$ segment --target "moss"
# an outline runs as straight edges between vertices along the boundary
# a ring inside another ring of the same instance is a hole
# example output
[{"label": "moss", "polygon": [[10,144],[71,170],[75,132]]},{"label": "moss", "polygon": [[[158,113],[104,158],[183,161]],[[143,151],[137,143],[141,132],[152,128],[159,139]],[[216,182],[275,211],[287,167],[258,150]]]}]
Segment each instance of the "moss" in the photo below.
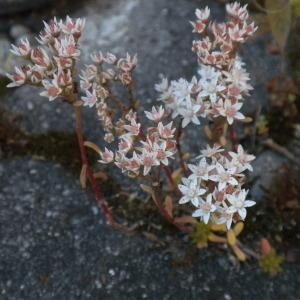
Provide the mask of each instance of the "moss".
[{"label": "moss", "polygon": [[193,242],[197,244],[198,247],[207,247],[208,243],[208,236],[211,232],[210,226],[202,222],[197,222],[196,227],[195,225],[195,230],[192,236]]},{"label": "moss", "polygon": [[284,263],[284,257],[280,255],[278,255],[274,249],[270,249],[272,250],[267,254],[262,255],[259,262],[261,268],[264,272],[268,273],[272,277],[277,275],[278,274],[283,271],[282,266],[283,261]]}]

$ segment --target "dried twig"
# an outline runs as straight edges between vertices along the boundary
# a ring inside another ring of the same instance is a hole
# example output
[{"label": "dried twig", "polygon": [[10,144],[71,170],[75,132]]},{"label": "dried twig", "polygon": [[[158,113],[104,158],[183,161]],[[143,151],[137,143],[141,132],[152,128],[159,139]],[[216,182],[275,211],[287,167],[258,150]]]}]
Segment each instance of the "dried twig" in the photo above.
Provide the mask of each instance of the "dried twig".
[{"label": "dried twig", "polygon": [[299,166],[300,166],[300,159],[299,159],[292,154],[289,150],[273,141],[272,139],[268,139],[262,142],[265,146],[266,146],[272,149],[288,158],[290,160],[294,162]]}]

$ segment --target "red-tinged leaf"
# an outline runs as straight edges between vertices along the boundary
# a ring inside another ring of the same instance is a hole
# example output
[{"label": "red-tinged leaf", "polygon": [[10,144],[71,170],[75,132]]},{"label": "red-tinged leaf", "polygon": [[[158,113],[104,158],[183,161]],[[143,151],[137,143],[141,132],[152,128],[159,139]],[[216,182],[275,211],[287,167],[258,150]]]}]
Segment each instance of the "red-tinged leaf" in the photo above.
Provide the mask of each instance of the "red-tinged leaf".
[{"label": "red-tinged leaf", "polygon": [[288,38],[291,26],[291,4],[286,0],[265,0],[265,6],[272,33],[274,38],[278,44],[282,52],[283,52],[286,45],[287,39]]},{"label": "red-tinged leaf", "polygon": [[190,216],[181,216],[183,217],[178,217],[174,219],[174,222],[178,224],[197,224],[197,221],[195,220],[196,219]]},{"label": "red-tinged leaf", "polygon": [[85,163],[82,167],[80,175],[80,183],[82,188],[84,189],[86,188],[87,176],[87,166]]},{"label": "red-tinged leaf", "polygon": [[106,181],[108,179],[108,175],[106,173],[99,171],[93,174],[96,179],[100,179],[104,181]]},{"label": "red-tinged leaf", "polygon": [[173,201],[172,197],[168,196],[167,196],[165,200],[165,209],[169,215],[173,218]]},{"label": "red-tinged leaf", "polygon": [[264,238],[262,238],[261,241],[261,248],[262,252],[264,255],[269,254],[272,250],[272,248],[268,240]]},{"label": "red-tinged leaf", "polygon": [[84,143],[84,147],[85,146],[92,149],[99,154],[102,152],[100,148],[95,144],[94,143],[89,141],[85,141]]}]

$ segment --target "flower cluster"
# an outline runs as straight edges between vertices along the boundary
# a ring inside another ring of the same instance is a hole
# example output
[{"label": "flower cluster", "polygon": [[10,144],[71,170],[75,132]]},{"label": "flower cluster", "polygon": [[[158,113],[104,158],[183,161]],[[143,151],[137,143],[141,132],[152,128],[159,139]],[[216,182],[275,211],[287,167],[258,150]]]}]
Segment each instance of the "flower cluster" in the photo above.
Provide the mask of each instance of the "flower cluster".
[{"label": "flower cluster", "polygon": [[[125,58],[117,58],[113,53],[108,53],[105,55],[100,51],[91,55],[94,64],[87,65],[80,76],[80,84],[81,90],[86,94],[80,99],[83,101],[83,105],[91,107],[95,106],[104,131],[106,132],[105,139],[108,143],[114,141],[114,136],[112,116],[112,111],[108,104],[108,100],[112,97],[111,86],[114,82],[119,82],[128,88],[132,82],[133,72],[137,64],[137,55],[131,57],[128,53]],[[121,103],[121,110],[125,104]]]},{"label": "flower cluster", "polygon": [[[240,120],[246,118],[240,111],[244,99],[252,88],[244,64],[238,56],[237,51],[240,44],[245,42],[255,32],[256,28],[253,23],[249,23],[246,7],[236,3],[225,6],[230,19],[225,23],[210,22],[210,9],[196,10],[197,21],[191,22],[194,32],[202,35],[201,39],[193,42],[192,50],[197,54],[199,66],[198,74],[189,81],[182,78],[170,82],[165,78],[154,88],[160,93],[159,100],[164,102],[165,106],[153,107],[151,111],[145,111],[146,118],[153,123],[152,127],[143,127],[138,114],[138,102],[134,94],[133,73],[137,65],[137,55],[131,56],[119,57],[109,52],[104,54],[100,51],[91,55],[92,63],[87,65],[78,74],[77,67],[80,54],[79,42],[86,20],[67,18],[63,21],[55,18],[49,23],[44,22],[44,28],[37,39],[39,46],[34,48],[27,39],[22,40],[18,46],[12,45],[11,51],[25,60],[28,64],[14,68],[16,73],[8,76],[12,81],[7,87],[13,87],[28,84],[43,87],[41,94],[51,101],[59,97],[73,105],[76,112],[77,132],[81,153],[85,167],[87,160],[85,147],[90,146],[100,154],[100,164],[113,164],[130,177],[141,178],[151,182],[152,186],[147,188],[161,213],[167,220],[183,230],[174,219],[172,197],[165,204],[160,184],[162,181],[160,167],[166,174],[171,189],[167,191],[176,195],[181,191],[180,205],[189,202],[197,209],[193,212],[193,217],[199,217],[206,223],[210,222],[226,224],[229,229],[232,223],[238,220],[244,220],[246,216],[246,208],[256,204],[246,199],[248,191],[242,188],[246,171],[252,171],[251,162],[255,156],[245,153],[240,144],[236,152],[227,151],[219,146],[207,147],[198,158],[200,163],[185,165],[185,157],[181,150],[181,126],[174,137],[176,129],[172,122],[166,120],[169,115],[174,119],[179,116],[182,120],[181,124],[185,128],[189,123],[200,124],[200,117],[218,121],[225,128],[236,119]],[[83,142],[80,116],[81,106],[87,106],[96,110],[105,134],[104,140],[111,145],[102,149],[90,142]],[[173,177],[177,174],[169,167],[170,159],[174,159],[177,151],[182,174],[186,174],[179,186]],[[117,89],[115,84],[121,85],[127,90],[128,96],[125,100],[114,94]],[[87,173],[94,187],[94,175],[82,168],[81,179],[83,184]],[[80,84],[76,83],[79,74]],[[223,130],[225,138],[228,131]],[[209,137],[215,143],[215,137]],[[236,144],[232,138],[232,145]],[[105,207],[104,201],[101,205]]]},{"label": "flower cluster", "polygon": [[10,87],[20,86],[24,84],[29,84],[38,86],[42,86],[44,90],[41,95],[47,97],[51,101],[61,96],[66,100],[73,102],[73,97],[74,83],[73,76],[76,61],[80,55],[79,42],[85,23],[85,19],[79,19],[73,20],[68,16],[65,21],[58,21],[55,17],[49,24],[44,21],[44,29],[40,34],[37,40],[40,46],[33,48],[27,39],[21,41],[18,46],[12,45],[11,52],[27,61],[28,64],[15,68],[15,74],[8,75],[12,82],[7,86]]},{"label": "flower cluster", "polygon": [[240,111],[243,104],[242,101],[252,88],[249,82],[250,78],[244,67],[244,64],[236,53],[240,44],[245,42],[248,38],[252,36],[256,29],[254,23],[249,23],[246,5],[243,7],[237,3],[226,5],[229,20],[225,23],[209,22],[210,11],[207,7],[203,10],[196,9],[197,22],[191,22],[194,29],[193,31],[202,35],[202,39],[194,41],[192,49],[198,56],[199,69],[198,76],[194,76],[190,82],[182,78],[176,81],[169,82],[164,78],[161,83],[156,85],[156,90],[160,93],[159,100],[165,102],[166,106],[172,113],[173,118],[179,116],[183,119],[182,126],[184,127],[190,123],[200,124],[199,117],[212,119],[218,117],[226,118],[227,122],[231,125],[235,119],[240,120],[246,118]]},{"label": "flower cluster", "polygon": [[188,165],[191,175],[187,178],[182,178],[182,183],[179,188],[183,195],[178,203],[183,204],[190,202],[197,208],[193,213],[193,217],[200,217],[204,223],[208,223],[211,219],[212,223],[225,224],[229,230],[233,220],[244,220],[246,216],[246,208],[254,205],[255,201],[246,200],[248,191],[242,188],[244,176],[244,171],[248,170],[252,171],[252,167],[250,163],[255,157],[246,153],[241,145],[238,146],[237,152],[227,152],[219,146],[215,145],[212,147],[207,147],[197,159],[201,159],[197,165],[191,164]]},{"label": "flower cluster", "polygon": [[153,107],[151,112],[146,111],[145,113],[148,119],[156,123],[156,126],[148,128],[146,136],[141,129],[141,125],[137,120],[137,114],[131,110],[125,117],[125,121],[121,119],[118,122],[116,130],[119,137],[118,149],[114,152],[106,148],[101,154],[101,158],[100,162],[105,164],[112,163],[132,177],[144,176],[148,175],[152,168],[156,166],[163,165],[168,166],[170,158],[173,158],[176,151],[176,142],[173,140],[175,128],[172,128],[172,122],[166,125],[163,125],[162,120],[164,116],[164,109],[161,107],[157,108]]}]

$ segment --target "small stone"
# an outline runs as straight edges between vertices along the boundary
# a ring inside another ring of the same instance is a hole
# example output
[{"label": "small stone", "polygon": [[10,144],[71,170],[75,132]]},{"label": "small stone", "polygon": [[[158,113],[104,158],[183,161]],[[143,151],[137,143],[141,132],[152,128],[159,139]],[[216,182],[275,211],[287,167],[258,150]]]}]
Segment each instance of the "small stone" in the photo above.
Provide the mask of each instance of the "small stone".
[{"label": "small stone", "polygon": [[230,295],[228,294],[224,294],[224,299],[227,300],[231,300],[232,299]]},{"label": "small stone", "polygon": [[112,276],[116,275],[115,274],[115,271],[113,269],[109,269],[109,272],[108,273]]},{"label": "small stone", "polygon": [[10,30],[10,35],[15,41],[20,40],[20,39],[30,35],[31,34],[30,30],[26,27],[20,24],[15,24],[17,25],[12,26]]}]

